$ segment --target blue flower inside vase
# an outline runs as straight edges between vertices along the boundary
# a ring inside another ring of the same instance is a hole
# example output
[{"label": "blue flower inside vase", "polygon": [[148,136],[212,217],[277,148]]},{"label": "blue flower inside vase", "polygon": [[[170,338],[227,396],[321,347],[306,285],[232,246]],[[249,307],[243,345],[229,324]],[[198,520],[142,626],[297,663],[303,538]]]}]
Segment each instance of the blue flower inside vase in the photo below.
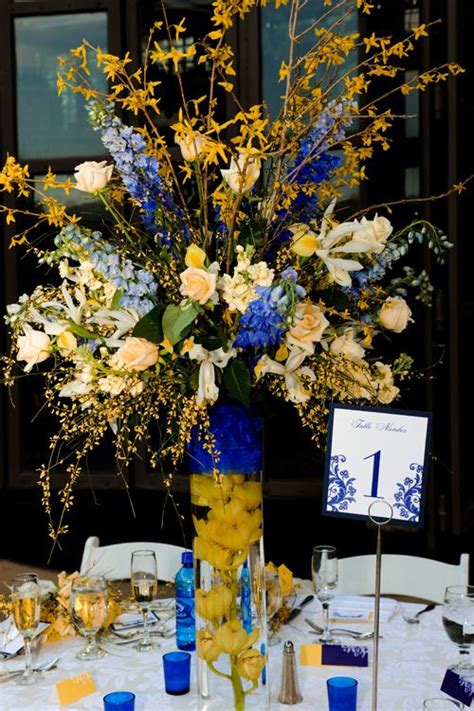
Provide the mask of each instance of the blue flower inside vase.
[{"label": "blue flower inside vase", "polygon": [[210,453],[205,450],[203,438],[199,439],[198,429],[194,428],[187,450],[189,469],[191,473],[210,473],[216,466],[221,474],[230,474],[235,473],[250,474],[262,471],[263,457],[263,419],[252,409],[236,403],[226,403],[213,406],[209,412],[210,424],[210,431],[214,435],[216,449],[219,453],[219,460],[215,463]]}]

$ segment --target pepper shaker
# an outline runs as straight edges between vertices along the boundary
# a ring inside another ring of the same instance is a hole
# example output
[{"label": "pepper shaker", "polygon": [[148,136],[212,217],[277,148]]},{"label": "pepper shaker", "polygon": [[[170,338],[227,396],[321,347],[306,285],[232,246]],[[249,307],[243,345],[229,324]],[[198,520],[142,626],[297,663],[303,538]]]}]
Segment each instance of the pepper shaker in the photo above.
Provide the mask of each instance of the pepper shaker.
[{"label": "pepper shaker", "polygon": [[294,646],[290,640],[284,643],[283,655],[283,659],[281,685],[278,701],[283,704],[292,705],[300,703],[303,699],[299,689],[297,674]]}]

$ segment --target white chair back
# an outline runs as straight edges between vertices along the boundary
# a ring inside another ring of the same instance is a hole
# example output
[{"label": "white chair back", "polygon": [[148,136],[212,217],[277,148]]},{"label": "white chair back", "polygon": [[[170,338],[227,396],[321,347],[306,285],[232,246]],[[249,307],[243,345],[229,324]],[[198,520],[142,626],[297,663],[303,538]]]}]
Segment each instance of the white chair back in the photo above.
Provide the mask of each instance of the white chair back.
[{"label": "white chair back", "polygon": [[130,579],[131,556],[134,551],[146,549],[154,551],[157,559],[158,575],[159,580],[168,581],[173,581],[181,565],[181,555],[185,548],[168,544],[147,542],[129,542],[100,547],[99,539],[93,536],[88,538],[85,544],[80,570],[80,574],[87,575],[103,576],[111,580],[121,580]]},{"label": "white chair back", "polygon": [[[414,556],[383,554],[382,560],[381,593],[385,595],[406,596],[439,603],[443,602],[445,588],[450,585],[467,585],[469,580],[469,554],[462,554],[459,565],[452,565],[429,559]],[[338,594],[347,595],[359,594],[364,595],[374,595],[375,573],[375,555],[367,555],[339,559],[339,571]]]}]

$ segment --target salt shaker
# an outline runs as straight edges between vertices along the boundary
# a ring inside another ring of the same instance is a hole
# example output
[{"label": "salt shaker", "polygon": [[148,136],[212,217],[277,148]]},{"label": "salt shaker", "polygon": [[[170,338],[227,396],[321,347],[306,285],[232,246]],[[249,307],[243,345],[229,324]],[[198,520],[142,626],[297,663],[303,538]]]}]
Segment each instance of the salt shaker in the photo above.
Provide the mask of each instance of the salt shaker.
[{"label": "salt shaker", "polygon": [[281,704],[292,705],[300,703],[303,699],[299,689],[296,666],[294,646],[290,640],[284,643],[283,656],[282,673],[280,693],[278,699]]}]

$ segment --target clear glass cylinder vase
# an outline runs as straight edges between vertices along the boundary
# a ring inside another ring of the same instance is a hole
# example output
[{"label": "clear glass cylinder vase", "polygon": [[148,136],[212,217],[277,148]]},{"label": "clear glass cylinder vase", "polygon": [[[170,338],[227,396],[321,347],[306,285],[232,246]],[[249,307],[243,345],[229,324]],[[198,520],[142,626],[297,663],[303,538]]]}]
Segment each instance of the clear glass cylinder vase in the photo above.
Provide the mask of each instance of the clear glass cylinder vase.
[{"label": "clear glass cylinder vase", "polygon": [[196,624],[199,692],[203,709],[232,709],[243,711],[269,708],[269,688],[266,651],[267,647],[264,570],[262,497],[262,444],[263,422],[251,409],[236,404],[214,405],[210,413],[210,433],[213,439],[212,454],[208,451],[209,438],[194,436],[188,450],[191,480],[192,513],[194,530],[193,545],[195,565],[196,605]]}]

